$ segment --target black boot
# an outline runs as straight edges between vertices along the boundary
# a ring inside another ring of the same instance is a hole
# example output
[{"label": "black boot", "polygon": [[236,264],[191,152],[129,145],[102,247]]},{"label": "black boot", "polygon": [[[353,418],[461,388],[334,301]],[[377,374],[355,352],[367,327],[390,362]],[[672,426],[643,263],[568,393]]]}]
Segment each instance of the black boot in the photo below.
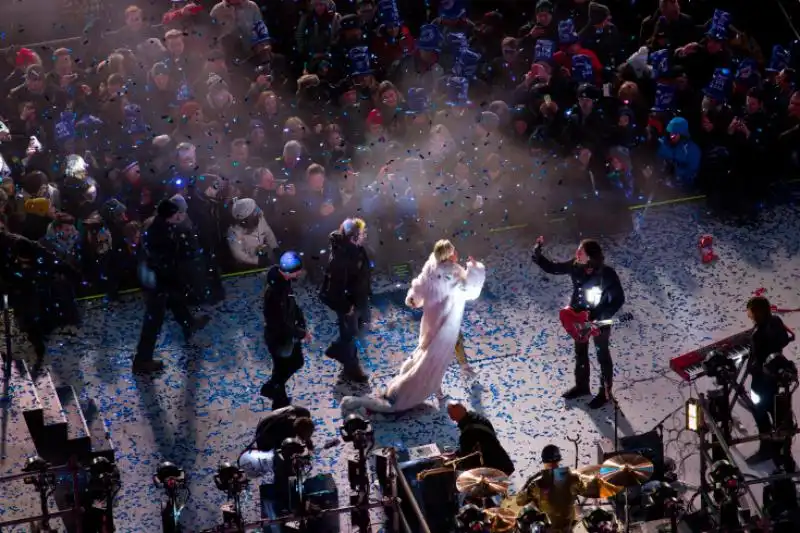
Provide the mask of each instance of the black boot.
[{"label": "black boot", "polygon": [[273,401],[275,392],[274,387],[270,380],[262,385],[260,391],[260,395]]},{"label": "black boot", "polygon": [[154,360],[135,360],[133,364],[133,372],[139,374],[147,374],[161,372],[164,368],[164,363],[159,360]]},{"label": "black boot", "polygon": [[588,405],[592,409],[597,409],[602,407],[609,402],[608,394],[607,396],[605,389],[603,389],[595,395]]},{"label": "black boot", "polygon": [[186,342],[189,343],[195,333],[204,329],[212,319],[209,315],[202,315],[195,318],[192,325],[184,333]]},{"label": "black boot", "polygon": [[580,397],[585,396],[590,394],[590,390],[588,386],[582,386],[576,385],[561,395],[564,399],[569,400],[576,399]]}]

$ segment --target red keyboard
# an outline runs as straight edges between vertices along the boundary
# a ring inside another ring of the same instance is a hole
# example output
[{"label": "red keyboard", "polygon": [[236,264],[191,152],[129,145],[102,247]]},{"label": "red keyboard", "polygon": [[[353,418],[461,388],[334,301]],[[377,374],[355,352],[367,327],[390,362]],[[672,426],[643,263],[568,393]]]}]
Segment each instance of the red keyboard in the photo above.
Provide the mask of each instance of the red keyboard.
[{"label": "red keyboard", "polygon": [[726,356],[739,361],[746,355],[749,349],[752,330],[748,329],[711,344],[670,359],[670,368],[680,376],[683,380],[691,382],[705,375],[705,370],[703,364],[711,351],[720,351]]}]

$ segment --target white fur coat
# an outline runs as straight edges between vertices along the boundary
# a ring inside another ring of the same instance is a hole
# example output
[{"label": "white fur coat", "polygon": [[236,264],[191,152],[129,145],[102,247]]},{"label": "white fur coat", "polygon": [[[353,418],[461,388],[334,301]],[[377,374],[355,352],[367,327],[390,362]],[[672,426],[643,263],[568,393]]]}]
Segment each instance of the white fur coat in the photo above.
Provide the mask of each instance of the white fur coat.
[{"label": "white fur coat", "polygon": [[423,308],[418,347],[402,366],[398,375],[389,383],[383,398],[347,397],[342,400],[342,410],[348,410],[363,407],[379,412],[398,412],[407,410],[421,404],[440,389],[445,372],[455,357],[455,348],[461,327],[466,302],[478,299],[485,281],[485,266],[480,263],[472,263],[466,269],[455,263],[438,263],[432,255],[425,264],[420,275],[414,279],[406,297],[406,304],[415,308]]}]

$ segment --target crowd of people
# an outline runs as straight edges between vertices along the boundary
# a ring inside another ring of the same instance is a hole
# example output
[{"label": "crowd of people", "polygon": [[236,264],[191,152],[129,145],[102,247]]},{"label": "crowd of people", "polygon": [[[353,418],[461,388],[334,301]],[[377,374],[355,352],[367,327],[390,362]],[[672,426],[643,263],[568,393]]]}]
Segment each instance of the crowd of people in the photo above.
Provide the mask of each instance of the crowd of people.
[{"label": "crowd of people", "polygon": [[[298,250],[312,279],[321,279],[331,234],[345,217],[360,216],[379,234],[379,261],[441,237],[472,240],[501,225],[530,224],[587,198],[600,208],[647,196],[656,184],[706,192],[716,208],[740,216],[751,216],[771,181],[800,171],[800,92],[796,91],[800,46],[797,41],[764,54],[737,27],[729,14],[719,10],[705,23],[693,19],[676,0],[661,0],[639,27],[617,27],[609,6],[585,0],[537,0],[528,20],[515,20],[498,10],[475,15],[462,0],[442,0],[431,14],[402,13],[396,0],[314,0],[260,4],[249,0],[223,0],[211,5],[175,0],[156,26],[147,18],[153,6],[127,6],[124,28],[85,41],[75,49],[11,48],[2,67],[0,146],[0,220],[4,233],[4,271],[30,266],[30,258],[8,257],[24,238],[41,244],[67,273],[48,284],[43,301],[69,302],[80,285],[116,297],[120,289],[145,283],[149,273],[140,244],[147,233],[164,232],[160,248],[173,246],[168,265],[192,304],[224,300],[220,272],[273,266],[285,250]],[[29,317],[45,334],[54,324],[78,320],[60,304],[57,318],[44,323],[37,309]],[[166,224],[153,222],[163,199]],[[542,209],[520,209],[533,199],[543,200]],[[199,326],[186,318],[187,337]]]}]

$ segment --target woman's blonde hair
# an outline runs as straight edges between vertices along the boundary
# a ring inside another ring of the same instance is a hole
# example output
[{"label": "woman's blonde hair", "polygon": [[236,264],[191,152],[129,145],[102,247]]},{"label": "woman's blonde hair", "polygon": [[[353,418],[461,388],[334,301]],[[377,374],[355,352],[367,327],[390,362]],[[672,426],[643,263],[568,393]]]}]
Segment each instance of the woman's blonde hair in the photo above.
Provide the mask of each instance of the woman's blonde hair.
[{"label": "woman's blonde hair", "polygon": [[433,253],[434,257],[437,262],[441,263],[446,261],[452,257],[455,252],[455,247],[449,240],[443,239],[436,242],[434,246]]}]

